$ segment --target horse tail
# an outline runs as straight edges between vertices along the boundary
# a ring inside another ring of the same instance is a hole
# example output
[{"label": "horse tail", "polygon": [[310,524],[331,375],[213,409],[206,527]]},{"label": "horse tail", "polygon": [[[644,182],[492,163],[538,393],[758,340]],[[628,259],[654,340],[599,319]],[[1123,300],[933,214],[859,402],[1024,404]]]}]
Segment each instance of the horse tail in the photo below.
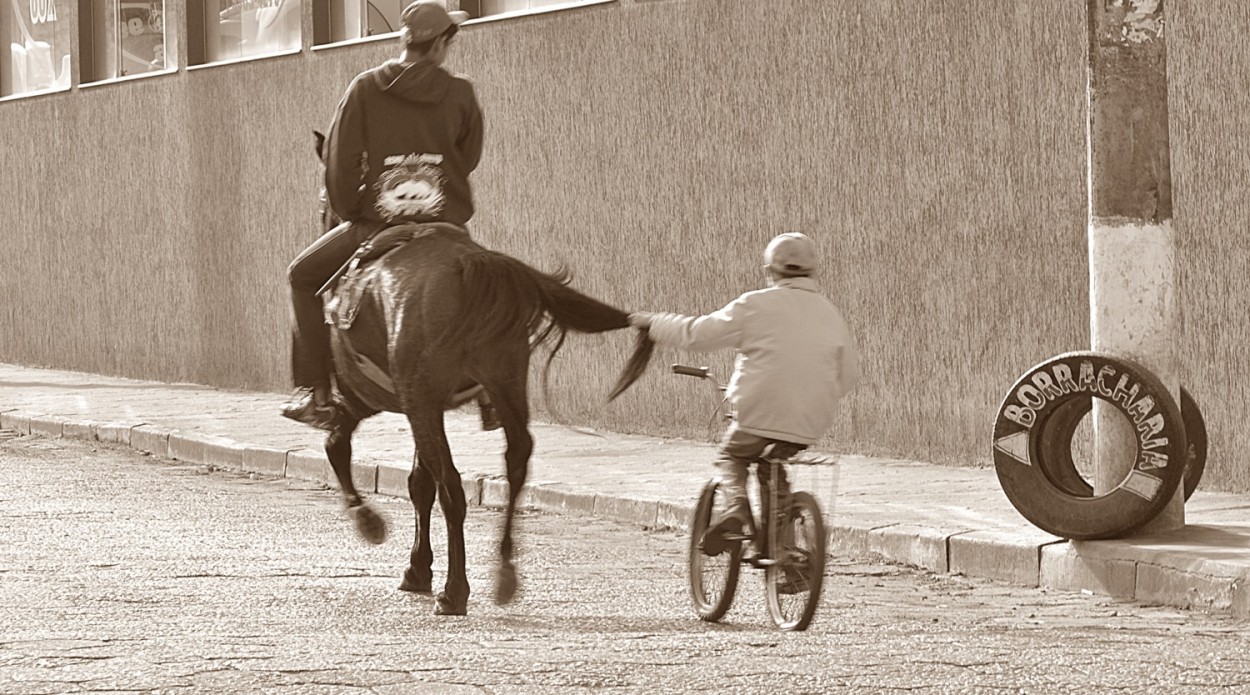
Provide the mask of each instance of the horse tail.
[{"label": "horse tail", "polygon": [[[520,328],[530,336],[531,348],[554,339],[555,344],[547,360],[548,367],[563,344],[568,330],[586,333],[596,333],[629,328],[628,313],[584,294],[570,287],[571,276],[565,269],[544,273],[508,255],[483,249],[460,257],[463,319],[446,339],[458,345],[486,345]],[[634,350],[609,398],[617,397],[640,377],[650,360],[655,344],[641,331]]]}]

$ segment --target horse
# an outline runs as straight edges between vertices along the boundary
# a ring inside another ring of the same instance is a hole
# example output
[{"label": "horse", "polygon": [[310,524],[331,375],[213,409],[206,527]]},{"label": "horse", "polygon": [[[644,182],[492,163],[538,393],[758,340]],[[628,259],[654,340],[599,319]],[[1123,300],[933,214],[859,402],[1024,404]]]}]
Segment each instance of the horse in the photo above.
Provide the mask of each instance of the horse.
[{"label": "horse", "polygon": [[[480,384],[498,413],[506,440],[504,458],[509,491],[495,577],[494,601],[501,606],[513,600],[519,587],[513,557],[513,520],[534,443],[529,428],[528,380],[531,351],[544,342],[555,341],[546,362],[548,369],[569,330],[593,333],[629,328],[628,313],[572,289],[568,272],[544,273],[513,257],[479,246],[461,226],[435,224],[393,227],[376,236],[392,239],[366,269],[340,281],[327,302],[335,382],[345,406],[325,439],[325,451],[338,482],[344,502],[360,536],[372,544],[385,541],[385,523],[358,491],[351,476],[352,436],[362,420],[384,411],[402,413],[409,422],[417,454],[406,483],[416,518],[415,539],[399,589],[420,594],[432,594],[431,512],[436,495],[445,520],[448,542],[448,567],[445,585],[436,598],[436,615],[466,615],[469,595],[463,527],[467,504],[460,474],[454,464],[444,429],[444,410],[465,401]],[[654,344],[639,330],[634,350],[608,400],[612,400],[645,372]],[[322,232],[339,223],[322,196]],[[318,157],[322,158],[325,137],[316,132]]]}]

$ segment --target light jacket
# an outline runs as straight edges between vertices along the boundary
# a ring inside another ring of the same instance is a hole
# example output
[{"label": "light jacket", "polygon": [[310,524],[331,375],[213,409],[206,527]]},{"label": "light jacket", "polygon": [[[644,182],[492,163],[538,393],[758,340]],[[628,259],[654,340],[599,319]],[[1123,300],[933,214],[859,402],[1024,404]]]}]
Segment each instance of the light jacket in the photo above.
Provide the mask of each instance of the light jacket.
[{"label": "light jacket", "polygon": [[699,317],[660,313],[654,317],[648,334],[657,342],[701,353],[731,347],[739,352],[726,395],[737,410],[738,429],[757,436],[808,445],[815,443],[832,426],[839,400],[855,389],[860,377],[859,353],[840,311],[822,295],[812,278],[782,278],[770,287],[744,294],[718,311]]},{"label": "light jacket", "polygon": [[474,213],[469,177],[480,161],[483,142],[483,117],[470,80],[450,74],[438,66],[420,62],[410,65],[389,61],[356,77],[341,100],[328,136],[325,179],[329,203],[336,214],[345,221],[371,220],[389,224],[442,221],[464,225]]}]

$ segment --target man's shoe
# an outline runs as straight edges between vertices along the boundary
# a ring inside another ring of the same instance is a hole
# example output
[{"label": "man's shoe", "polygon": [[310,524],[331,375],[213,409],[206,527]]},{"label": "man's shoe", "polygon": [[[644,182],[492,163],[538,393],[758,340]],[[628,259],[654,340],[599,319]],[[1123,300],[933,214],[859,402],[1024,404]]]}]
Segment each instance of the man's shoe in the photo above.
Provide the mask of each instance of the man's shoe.
[{"label": "man's shoe", "polygon": [[483,431],[491,431],[501,429],[502,423],[494,406],[488,402],[481,402],[479,403],[482,426]]},{"label": "man's shoe", "polygon": [[282,406],[281,415],[291,419],[324,430],[333,430],[337,421],[339,412],[337,403],[332,399],[324,403],[317,403],[313,389],[299,389],[288,402]]}]

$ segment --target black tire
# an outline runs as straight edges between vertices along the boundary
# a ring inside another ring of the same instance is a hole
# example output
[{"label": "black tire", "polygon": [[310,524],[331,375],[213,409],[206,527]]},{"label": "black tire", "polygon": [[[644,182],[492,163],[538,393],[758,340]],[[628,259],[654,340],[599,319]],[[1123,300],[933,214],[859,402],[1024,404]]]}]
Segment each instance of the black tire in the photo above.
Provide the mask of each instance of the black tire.
[{"label": "black tire", "polygon": [[1204,474],[1208,453],[1208,436],[1204,419],[1198,406],[1189,393],[1182,386],[1180,389],[1181,409],[1187,444],[1187,458],[1183,483],[1185,500],[1189,499],[1196,490]]},{"label": "black tire", "polygon": [[[1125,358],[1098,352],[1069,352],[1034,366],[1014,384],[998,410],[993,433],[993,456],[999,481],[1010,502],[1025,518],[1043,530],[1064,538],[1080,540],[1120,537],[1154,518],[1168,503],[1184,476],[1187,445],[1180,408],[1165,387],[1149,371]],[[1080,420],[1076,411],[1093,396],[1108,402],[1132,422],[1139,433],[1132,470],[1116,488],[1103,495],[1079,494],[1076,471],[1056,464],[1061,455],[1070,456],[1072,434]]]},{"label": "black tire", "polygon": [[772,553],[777,562],[766,567],[765,580],[769,612],[777,627],[787,631],[803,631],[809,626],[820,600],[825,568],[827,535],[821,510],[816,500],[807,492],[796,492],[792,494],[790,512],[786,516],[786,527],[779,535],[781,553]]},{"label": "black tire", "polygon": [[[1208,450],[1208,442],[1205,421],[1195,401],[1185,388],[1180,387],[1180,408],[1187,444],[1187,450],[1184,479],[1184,497],[1187,501],[1196,490],[1204,473]],[[1044,471],[1057,485],[1074,495],[1089,497],[1093,495],[1093,487],[1078,471],[1069,449],[1056,450],[1054,460],[1047,459],[1048,470]],[[1084,399],[1075,399],[1063,414],[1056,413],[1056,418],[1060,418],[1054,426],[1057,432],[1067,432],[1067,440],[1071,441],[1072,435],[1082,419],[1092,410],[1092,397]]]},{"label": "black tire", "polygon": [[743,546],[741,542],[731,544],[718,554],[709,557],[704,551],[703,538],[713,519],[727,508],[723,494],[719,494],[719,485],[714,479],[705,485],[692,515],[689,527],[688,566],[691,597],[697,614],[703,621],[718,622],[728,610],[733,600],[740,574]]}]

